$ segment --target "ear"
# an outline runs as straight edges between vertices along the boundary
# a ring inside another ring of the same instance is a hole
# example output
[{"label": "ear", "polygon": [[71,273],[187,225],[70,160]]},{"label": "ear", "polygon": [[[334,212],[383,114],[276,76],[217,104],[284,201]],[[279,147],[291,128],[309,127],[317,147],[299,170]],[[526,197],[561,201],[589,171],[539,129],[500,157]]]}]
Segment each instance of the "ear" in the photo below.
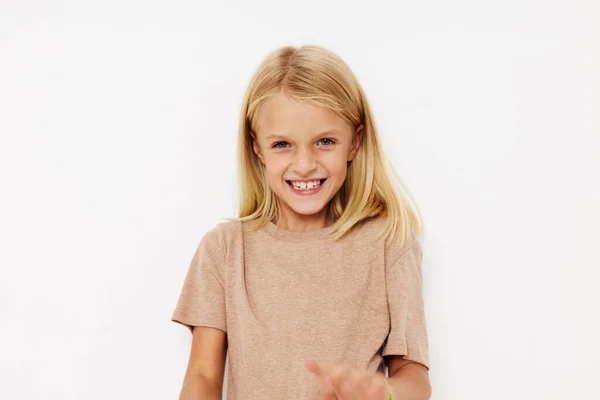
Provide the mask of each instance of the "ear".
[{"label": "ear", "polygon": [[256,136],[256,134],[252,131],[250,131],[250,135],[253,149],[254,152],[262,163],[264,164],[264,158],[260,150]]},{"label": "ear", "polygon": [[352,161],[356,155],[360,146],[362,142],[362,138],[364,133],[364,127],[365,126],[361,125],[356,128],[356,130],[352,144],[352,146],[348,156],[348,161]]}]

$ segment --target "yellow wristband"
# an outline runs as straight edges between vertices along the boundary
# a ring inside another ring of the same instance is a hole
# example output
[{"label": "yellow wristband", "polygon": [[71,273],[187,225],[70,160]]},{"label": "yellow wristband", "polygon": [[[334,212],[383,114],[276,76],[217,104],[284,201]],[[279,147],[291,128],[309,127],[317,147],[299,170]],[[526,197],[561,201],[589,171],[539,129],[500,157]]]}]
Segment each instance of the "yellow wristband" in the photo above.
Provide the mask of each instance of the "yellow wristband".
[{"label": "yellow wristband", "polygon": [[389,400],[395,400],[394,395],[392,390],[390,388],[389,395]]}]

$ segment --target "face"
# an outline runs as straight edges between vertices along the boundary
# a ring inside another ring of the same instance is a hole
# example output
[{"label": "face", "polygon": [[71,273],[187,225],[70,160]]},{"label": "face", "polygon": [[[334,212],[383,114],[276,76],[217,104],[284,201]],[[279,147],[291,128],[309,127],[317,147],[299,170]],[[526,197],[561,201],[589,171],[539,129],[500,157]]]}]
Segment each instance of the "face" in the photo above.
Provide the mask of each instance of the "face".
[{"label": "face", "polygon": [[293,100],[283,95],[278,95],[265,102],[259,110],[253,147],[255,153],[265,167],[268,184],[277,196],[284,218],[289,221],[325,218],[327,214],[327,205],[344,183],[347,173],[347,163],[354,158],[360,145],[363,131],[362,125],[356,129],[330,110]]}]

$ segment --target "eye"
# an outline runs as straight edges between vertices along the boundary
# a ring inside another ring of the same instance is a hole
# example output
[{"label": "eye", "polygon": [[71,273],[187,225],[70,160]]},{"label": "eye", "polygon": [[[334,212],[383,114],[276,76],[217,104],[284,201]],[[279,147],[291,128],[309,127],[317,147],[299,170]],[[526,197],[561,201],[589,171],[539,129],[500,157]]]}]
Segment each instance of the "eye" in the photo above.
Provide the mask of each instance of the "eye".
[{"label": "eye", "polygon": [[278,141],[280,142],[276,142],[271,146],[274,148],[284,148],[290,143],[288,143],[284,141]]},{"label": "eye", "polygon": [[324,138],[319,140],[319,143],[324,146],[329,146],[334,144],[335,142],[335,141],[329,138]]}]

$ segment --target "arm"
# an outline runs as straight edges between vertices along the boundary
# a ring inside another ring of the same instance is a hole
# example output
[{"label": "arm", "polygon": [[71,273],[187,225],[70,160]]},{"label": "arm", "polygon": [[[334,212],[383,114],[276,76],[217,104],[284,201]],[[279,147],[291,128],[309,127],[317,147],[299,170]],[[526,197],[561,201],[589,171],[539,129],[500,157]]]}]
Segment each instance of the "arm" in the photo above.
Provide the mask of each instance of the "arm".
[{"label": "arm", "polygon": [[394,355],[386,357],[388,366],[389,376],[387,380],[392,389],[396,399],[401,400],[429,400],[431,396],[432,391],[427,368],[419,363],[403,359],[402,356]]},{"label": "arm", "polygon": [[190,357],[186,372],[182,389],[180,395],[179,400],[195,400],[199,399],[216,400],[220,400],[222,396],[224,369],[227,350],[227,337],[225,332],[219,329],[207,327],[194,327],[192,332],[193,336]]}]

